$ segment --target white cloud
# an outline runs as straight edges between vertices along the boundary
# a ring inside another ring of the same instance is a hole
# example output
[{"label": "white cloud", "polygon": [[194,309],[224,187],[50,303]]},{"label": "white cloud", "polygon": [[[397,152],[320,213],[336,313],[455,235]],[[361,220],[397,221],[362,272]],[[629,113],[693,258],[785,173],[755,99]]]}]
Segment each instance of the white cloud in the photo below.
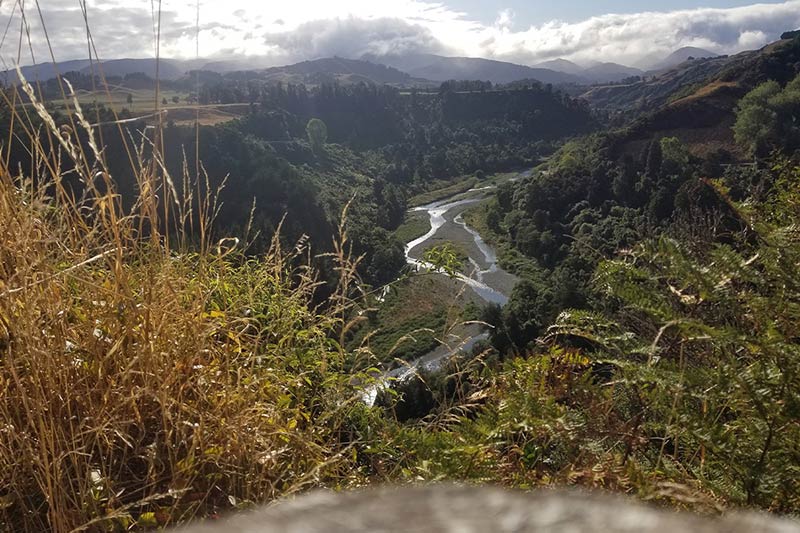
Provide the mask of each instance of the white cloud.
[{"label": "white cloud", "polygon": [[[560,56],[579,61],[597,60],[633,63],[647,55],[666,54],[682,46],[699,46],[722,54],[755,48],[777,38],[782,31],[800,27],[800,0],[790,0],[776,4],[760,4],[728,9],[701,9],[600,16],[573,23],[555,21],[527,28],[516,28],[512,11],[500,11],[494,24],[484,25],[438,1],[412,0],[381,1],[369,0],[299,0],[267,4],[259,0],[201,0],[200,54],[206,58],[246,54],[272,57],[275,62],[337,54],[343,56],[404,51],[433,52],[486,57],[530,64]],[[129,2],[122,0],[88,0],[90,27],[101,58],[153,56],[153,17],[149,2]],[[82,15],[75,0],[50,0],[42,3],[44,19],[58,60],[87,57]],[[164,56],[195,57],[195,0],[163,0],[161,49]],[[33,8],[27,14],[37,60],[49,60],[38,15]],[[7,37],[0,48],[0,55],[8,64],[16,54],[19,32],[19,12],[15,12]],[[5,2],[0,7],[0,22],[5,28],[15,3]],[[23,63],[30,63],[30,54],[23,54]]]},{"label": "white cloud", "polygon": [[667,12],[647,12],[621,15],[611,14],[595,17],[576,23],[551,22],[519,32],[504,32],[496,28],[487,28],[482,32],[484,40],[491,43],[480,50],[484,55],[528,63],[560,57],[576,60],[599,60],[632,63],[650,54],[665,54],[684,46],[696,46],[720,53],[733,53],[762,46],[768,42],[777,39],[783,31],[800,27],[800,1],[793,0],[778,4],[756,4],[739,8],[721,9],[708,8]]},{"label": "white cloud", "polygon": [[263,39],[266,45],[275,49],[287,62],[334,55],[344,57],[360,57],[366,54],[380,55],[414,53],[445,53],[450,52],[432,33],[428,28],[418,24],[410,24],[402,19],[392,18],[380,18],[369,20],[351,17],[343,19],[338,18],[321,20],[304,23],[293,30],[266,34]]}]

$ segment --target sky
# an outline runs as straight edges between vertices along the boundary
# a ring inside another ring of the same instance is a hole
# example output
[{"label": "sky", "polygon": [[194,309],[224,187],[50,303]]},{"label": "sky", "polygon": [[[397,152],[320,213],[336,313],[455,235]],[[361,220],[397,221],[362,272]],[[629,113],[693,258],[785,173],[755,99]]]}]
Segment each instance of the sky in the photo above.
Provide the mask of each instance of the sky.
[{"label": "sky", "polygon": [[[559,2],[551,0],[511,0],[503,3],[502,9],[511,9],[515,14],[515,24],[521,27],[541,24],[554,20],[569,22],[578,22],[587,18],[611,13],[618,14],[630,14],[650,11],[681,10],[701,7],[712,8],[725,8],[745,6],[753,4],[753,0],[672,0],[668,1],[644,0],[635,1],[625,0],[568,0]],[[455,0],[449,4],[457,10],[463,11],[482,23],[490,23],[496,20],[498,10],[495,3],[478,0]]]},{"label": "sky", "polygon": [[[479,0],[292,0],[272,3],[265,0],[200,0],[199,53],[204,58],[217,59],[256,55],[266,66],[336,55],[354,58],[372,55],[423,53],[490,58],[531,65],[559,57],[582,63],[609,61],[632,65],[663,56],[683,46],[695,46],[726,55],[757,48],[777,39],[783,31],[800,28],[800,0],[787,0],[758,3],[736,0],[638,0],[500,0],[492,3]],[[44,34],[46,29],[57,61],[88,58],[83,4],[99,58],[154,57],[158,18],[150,6],[158,6],[159,0],[39,0],[41,15],[28,0],[23,25],[19,6],[26,4],[19,0],[0,2],[0,23],[5,31],[0,46],[0,57],[7,66],[51,60]],[[160,56],[193,59],[197,52],[197,0],[161,0]],[[24,38],[20,54],[20,33]]]}]

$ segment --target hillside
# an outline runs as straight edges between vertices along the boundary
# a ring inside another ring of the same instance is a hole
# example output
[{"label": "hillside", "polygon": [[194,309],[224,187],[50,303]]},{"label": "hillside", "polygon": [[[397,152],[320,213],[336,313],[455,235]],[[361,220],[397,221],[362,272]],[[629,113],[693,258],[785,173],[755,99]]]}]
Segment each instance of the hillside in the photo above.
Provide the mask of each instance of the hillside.
[{"label": "hillside", "polygon": [[583,96],[596,107],[620,105],[624,109],[639,109],[641,114],[620,137],[619,149],[626,153],[638,153],[650,139],[671,136],[675,136],[688,145],[696,154],[706,154],[721,149],[741,156],[733,140],[732,126],[735,118],[734,111],[738,100],[757,85],[771,79],[784,83],[792,79],[800,70],[800,39],[786,39],[771,44],[757,51],[741,53],[735,56],[689,61],[650,80],[621,88],[593,89]]},{"label": "hillside", "polygon": [[571,61],[560,58],[533,65],[536,68],[542,68],[579,76],[585,69],[585,68]]},{"label": "hillside", "polygon": [[694,61],[682,64],[652,76],[648,76],[642,81],[628,84],[600,86],[592,87],[581,96],[595,108],[617,111],[644,110],[656,108],[663,105],[677,94],[689,88],[703,83],[718,74],[730,64],[729,58],[717,58]]},{"label": "hillside", "polygon": [[[25,79],[31,81],[45,81],[56,77],[56,73],[61,74],[72,71],[77,72],[82,70],[89,65],[89,59],[79,59],[74,61],[66,61],[54,65],[51,63],[43,63],[20,68]],[[17,70],[11,69],[0,73],[0,79],[9,83],[18,83]]]},{"label": "hillside", "polygon": [[414,77],[441,82],[451,80],[474,80],[489,81],[495,84],[504,84],[526,79],[533,79],[542,83],[559,84],[582,83],[582,79],[577,76],[543,68],[535,68],[511,63],[480,58],[460,57],[447,57],[429,54],[414,54],[405,56],[365,56],[370,60],[388,65],[409,73]]},{"label": "hillside", "polygon": [[[88,60],[75,60],[52,63],[44,63],[36,65],[21,67],[22,73],[28,81],[45,81],[55,78],[57,73],[62,75],[71,72],[79,72],[84,75],[101,74],[107,77],[118,77],[123,78],[127,75],[140,73],[154,79],[156,78],[156,60],[152,58],[134,59],[126,58],[92,62]],[[159,77],[164,80],[176,80],[203,62],[162,59],[158,68]],[[10,83],[19,83],[14,68],[0,73],[0,77],[8,79]]]},{"label": "hillside", "polygon": [[318,85],[322,83],[354,83],[363,82],[376,84],[411,85],[415,83],[411,75],[391,67],[366,61],[334,57],[307,61],[291,65],[270,68],[258,72],[258,78],[270,83],[301,83],[309,85]]},{"label": "hillside", "polygon": [[609,62],[594,65],[584,70],[580,75],[594,83],[607,83],[618,82],[629,78],[643,75],[645,72],[639,69]]},{"label": "hillside", "polygon": [[718,57],[719,54],[700,48],[694,47],[682,47],[664,58],[653,62],[646,62],[646,68],[651,71],[659,71],[673,67],[690,60],[705,59]]}]

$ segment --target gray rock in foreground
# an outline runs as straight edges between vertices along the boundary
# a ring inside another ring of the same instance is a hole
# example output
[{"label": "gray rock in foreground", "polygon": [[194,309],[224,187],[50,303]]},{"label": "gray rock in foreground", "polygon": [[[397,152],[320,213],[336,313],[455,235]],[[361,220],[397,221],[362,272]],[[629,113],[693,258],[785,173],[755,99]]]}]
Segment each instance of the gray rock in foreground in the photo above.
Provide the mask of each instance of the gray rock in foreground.
[{"label": "gray rock in foreground", "polygon": [[554,533],[603,532],[653,532],[800,533],[800,524],[766,514],[754,513],[735,513],[717,518],[663,510],[621,497],[570,491],[543,491],[528,493],[493,488],[446,485],[391,487],[342,493],[316,492],[264,509],[182,529],[174,533],[229,533],[392,532],[503,533],[550,532]]}]

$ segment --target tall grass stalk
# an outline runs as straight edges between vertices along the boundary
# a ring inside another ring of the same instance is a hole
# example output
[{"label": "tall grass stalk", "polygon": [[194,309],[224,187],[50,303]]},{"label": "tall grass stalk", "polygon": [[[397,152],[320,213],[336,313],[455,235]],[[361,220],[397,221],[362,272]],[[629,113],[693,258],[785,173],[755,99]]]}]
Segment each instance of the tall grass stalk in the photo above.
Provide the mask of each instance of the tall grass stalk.
[{"label": "tall grass stalk", "polygon": [[318,281],[305,242],[287,253],[277,237],[264,257],[246,258],[235,240],[212,238],[218,191],[211,190],[206,176],[191,176],[185,164],[180,193],[161,160],[160,137],[128,135],[139,144],[130,154],[140,193],[132,208],[125,211],[103,157],[103,147],[75,98],[68,122],[56,123],[29,83],[21,85],[31,104],[22,113],[10,98],[17,138],[24,138],[34,164],[28,169],[0,168],[0,480],[0,529],[18,531],[110,531],[168,524],[290,494],[311,485],[358,482],[354,448],[361,438],[355,420],[370,415],[353,383],[369,383],[368,376],[356,381],[344,371],[344,352],[338,344],[352,300],[355,268],[341,245],[333,258],[341,275],[336,293],[320,306],[315,296]]}]

